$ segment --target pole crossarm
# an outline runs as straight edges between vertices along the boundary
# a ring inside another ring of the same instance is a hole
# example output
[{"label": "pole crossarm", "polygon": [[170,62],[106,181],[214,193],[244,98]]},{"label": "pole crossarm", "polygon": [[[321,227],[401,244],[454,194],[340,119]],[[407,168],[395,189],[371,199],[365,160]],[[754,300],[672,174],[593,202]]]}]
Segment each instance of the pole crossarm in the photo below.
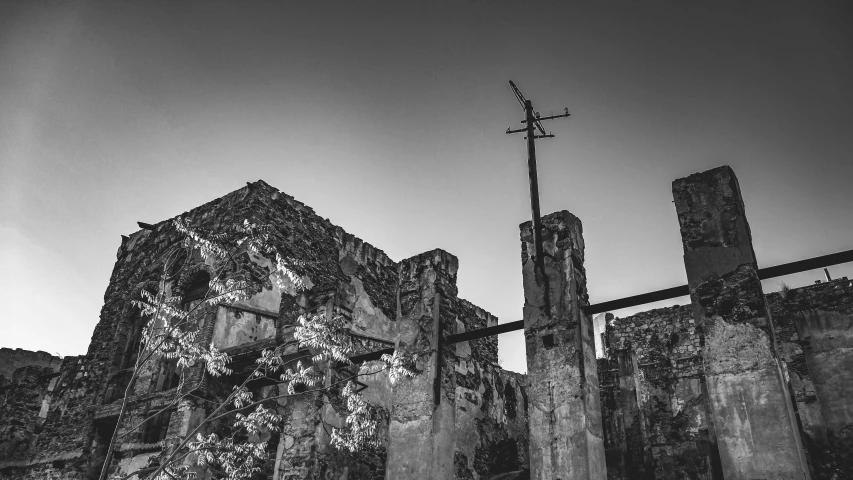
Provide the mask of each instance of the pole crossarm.
[{"label": "pole crossarm", "polygon": [[[568,111],[568,108],[565,108],[564,114],[552,115],[545,117],[536,117],[536,120],[541,121],[545,120],[549,120],[561,118],[565,118],[571,116]],[[522,120],[521,122],[522,124],[527,123],[527,120]]]},{"label": "pole crossarm", "polygon": [[[758,271],[759,278],[763,280],[844,263],[853,262],[853,249],[844,251],[760,269]],[[591,315],[641,305],[648,303],[689,295],[688,285],[683,285],[590,305],[583,308],[584,314]],[[494,326],[451,335],[445,338],[445,344],[453,344],[524,329],[523,319]],[[380,359],[382,354],[393,354],[394,348],[377,351],[349,358],[354,363]]]},{"label": "pole crossarm", "polygon": [[[554,135],[546,132],[541,122],[543,121],[569,117],[570,115],[567,106],[564,110],[565,113],[543,117],[537,112],[533,111],[531,102],[525,98],[516,85],[510,79],[509,83],[515,95],[522,107],[525,111],[530,110],[525,119],[519,122],[525,124],[531,123],[533,127],[539,130],[540,135],[534,135],[533,138],[554,138]],[[506,134],[519,133],[525,132],[530,134],[530,128],[527,127],[519,129],[515,129],[507,128]]]}]

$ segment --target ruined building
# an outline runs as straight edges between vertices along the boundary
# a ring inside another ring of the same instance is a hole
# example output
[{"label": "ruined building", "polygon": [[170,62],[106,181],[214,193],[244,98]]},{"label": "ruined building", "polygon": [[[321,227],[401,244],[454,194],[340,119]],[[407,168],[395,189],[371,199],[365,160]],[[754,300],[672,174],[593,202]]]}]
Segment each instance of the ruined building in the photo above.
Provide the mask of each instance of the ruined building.
[{"label": "ruined building", "polygon": [[[543,270],[535,268],[530,222],[521,225],[521,255],[525,294],[524,319],[528,375],[505,371],[497,365],[497,337],[490,336],[452,344],[443,341],[451,335],[497,325],[497,318],[456,294],[457,258],[439,249],[398,261],[318,216],[309,208],[260,180],[182,215],[207,228],[244,219],[273,226],[272,237],[298,261],[306,291],[269,282],[247,301],[198,308],[193,314],[202,342],[212,343],[232,356],[235,374],[213,379],[200,364],[181,371],[165,358],[147,365],[135,385],[110,468],[110,479],[152,471],[165,453],[202,420],[264,348],[275,346],[291,335],[296,318],[305,313],[340,314],[351,320],[351,335],[361,354],[391,348],[432,352],[417,363],[419,374],[392,386],[385,372],[362,377],[364,397],[387,413],[381,424],[383,445],[355,456],[330,447],[327,425],[341,424],[339,408],[312,397],[277,399],[276,408],[286,419],[283,430],[256,436],[270,445],[270,456],[259,479],[598,479],[853,479],[853,286],[846,278],[764,296],[739,187],[731,169],[723,167],[674,181],[673,189],[692,303],[616,319],[609,315],[605,332],[597,339],[588,307],[581,221],[565,210],[543,217]],[[129,300],[135,291],[156,277],[165,257],[181,239],[168,219],[123,238],[88,353],[63,359],[16,350],[0,350],[0,479],[97,479],[136,358],[143,318]],[[210,279],[204,267],[168,280],[187,305],[194,305]],[[263,259],[243,251],[238,259],[265,276]],[[266,384],[254,388],[260,397],[276,395],[282,385]],[[351,368],[370,373],[372,361]],[[175,393],[191,393],[174,405]]]}]

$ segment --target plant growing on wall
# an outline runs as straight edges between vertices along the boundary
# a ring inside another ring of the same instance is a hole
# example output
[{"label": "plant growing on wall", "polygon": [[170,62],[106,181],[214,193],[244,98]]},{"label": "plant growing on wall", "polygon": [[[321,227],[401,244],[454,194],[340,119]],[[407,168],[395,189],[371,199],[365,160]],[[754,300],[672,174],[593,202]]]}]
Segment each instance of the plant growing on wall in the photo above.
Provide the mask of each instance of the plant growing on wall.
[{"label": "plant growing on wall", "polygon": [[[125,390],[115,430],[110,441],[100,476],[101,480],[107,478],[116,443],[194,394],[197,386],[186,385],[186,371],[196,365],[203,365],[206,374],[213,377],[233,375],[231,358],[212,344],[203,345],[199,338],[199,325],[194,314],[206,306],[225,305],[244,300],[261,291],[271,278],[284,290],[303,290],[307,287],[298,271],[301,262],[275,247],[271,227],[245,221],[214,232],[195,227],[190,221],[178,218],[172,224],[183,237],[182,245],[171,252],[163,263],[159,281],[145,283],[132,303],[146,319],[134,368]],[[349,358],[354,352],[347,319],[339,315],[305,314],[299,318],[291,338],[271,349],[263,350],[250,372],[193,427],[177,445],[171,445],[157,468],[133,472],[123,478],[193,479],[197,475],[188,459],[196,457],[196,465],[204,467],[215,477],[232,480],[247,479],[259,472],[267,456],[267,442],[249,440],[250,435],[281,430],[283,419],[271,405],[283,397],[317,396],[346,408],[342,427],[331,426],[330,441],[335,448],[356,452],[379,445],[377,425],[381,416],[377,407],[366,402],[356,389],[355,378],[387,370],[392,384],[402,377],[415,375],[409,367],[414,361],[397,355],[384,355],[375,370],[352,374],[327,382],[328,366],[334,363],[352,366]],[[174,361],[181,374],[180,384],[168,405],[128,429],[122,430],[137,380],[145,365],[160,359]],[[204,293],[189,303],[173,289],[174,279],[185,279],[198,273],[203,268],[210,278]],[[286,387],[285,393],[258,399],[249,387],[254,380],[272,382]],[[227,422],[229,434],[217,433],[215,426]],[[267,269],[258,269],[259,264],[246,258],[266,259]]]}]

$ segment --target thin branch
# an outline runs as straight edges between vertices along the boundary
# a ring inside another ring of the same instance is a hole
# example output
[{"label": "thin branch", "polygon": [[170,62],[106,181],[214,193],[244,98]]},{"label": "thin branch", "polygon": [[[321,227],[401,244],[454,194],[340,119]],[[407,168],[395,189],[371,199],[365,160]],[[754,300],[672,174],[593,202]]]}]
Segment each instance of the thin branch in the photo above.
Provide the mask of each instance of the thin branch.
[{"label": "thin branch", "polygon": [[[219,407],[210,414],[183,439],[181,443],[161,464],[158,468],[150,477],[155,478],[163,471],[163,469],[172,462],[177,453],[187,445],[191,440],[201,429],[207,423],[226,405],[232,401],[237,392],[244,387],[252,377],[251,374],[238,388],[232,391]],[[255,370],[256,370],[261,366],[259,365]]]},{"label": "thin branch", "polygon": [[257,401],[252,402],[244,406],[233,409],[219,415],[209,420],[213,421],[231,414],[244,410],[253,406],[262,404],[267,401],[306,395],[314,393],[325,393],[330,387],[345,383],[353,379],[358,377],[377,374],[387,369],[387,367],[383,367],[382,369],[372,372],[368,372],[361,374],[355,374],[343,380],[332,383],[328,386],[304,391],[291,394],[285,394],[268,397]]}]

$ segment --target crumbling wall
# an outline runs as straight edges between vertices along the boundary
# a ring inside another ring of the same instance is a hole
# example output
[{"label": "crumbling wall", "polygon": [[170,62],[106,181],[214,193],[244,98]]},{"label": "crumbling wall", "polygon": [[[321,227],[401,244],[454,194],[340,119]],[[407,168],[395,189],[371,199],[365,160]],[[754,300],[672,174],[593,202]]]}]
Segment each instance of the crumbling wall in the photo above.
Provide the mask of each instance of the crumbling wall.
[{"label": "crumbling wall", "polygon": [[[704,343],[703,332],[696,326],[690,306],[675,306],[610,320],[606,330],[607,357],[599,360],[601,399],[608,464],[608,479],[637,478],[637,471],[624,468],[624,456],[632,449],[642,449],[641,445],[635,445],[624,430],[621,379],[616,356],[630,347],[636,353],[639,370],[634,378],[640,383],[643,420],[648,431],[647,441],[653,452],[654,478],[710,478],[713,452],[708,443],[708,428],[703,393],[704,378],[701,361]],[[779,355],[782,360],[797,406],[801,435],[809,453],[809,461],[816,479],[853,478],[850,461],[853,409],[853,379],[848,378],[853,370],[852,342],[853,336],[853,283],[846,278],[798,288],[783,288],[782,292],[767,294],[766,299],[773,321]]]},{"label": "crumbling wall", "polygon": [[[459,480],[485,480],[502,473],[525,470],[529,467],[525,375],[505,371],[497,365],[497,337],[493,336],[454,344],[445,357],[454,363],[456,405],[455,416],[455,442],[453,455],[454,477]],[[456,333],[485,328],[498,324],[496,317],[464,300],[459,300],[455,302],[456,320]]]},{"label": "crumbling wall", "polygon": [[36,352],[18,349],[1,348],[0,353],[0,408],[0,473],[13,471],[27,465],[30,457],[35,449],[47,415],[52,393],[58,380],[62,359],[42,351]]},{"label": "crumbling wall", "polygon": [[0,388],[0,416],[3,420],[3,424],[0,428],[0,462],[5,464],[16,461],[25,459],[34,448],[41,429],[44,417],[40,413],[51,383],[55,382],[56,377],[51,366],[30,365],[19,368],[13,372],[10,384]]},{"label": "crumbling wall", "polygon": [[[33,480],[37,479],[56,480],[81,478],[80,474],[86,466],[85,452],[87,438],[84,431],[79,428],[85,421],[87,406],[86,400],[94,389],[97,380],[88,375],[85,356],[64,358],[57,373],[43,372],[38,383],[38,397],[35,384],[30,383],[29,393],[36,398],[41,398],[40,405],[29,404],[30,414],[37,412],[35,433],[41,423],[41,429],[26,455],[17,459],[0,462],[0,474],[4,478]],[[14,423],[14,417],[0,416],[0,428],[6,427],[10,423]]]},{"label": "crumbling wall", "polygon": [[[281,286],[270,277],[270,261],[246,251],[234,252],[234,267],[248,272],[258,287],[247,300],[228,305],[199,305],[197,300],[186,300],[184,307],[193,310],[189,323],[198,326],[198,341],[215,344],[232,357],[235,374],[213,379],[200,364],[181,370],[158,358],[139,368],[123,422],[116,424],[130,377],[134,373],[143,318],[131,302],[142,288],[152,292],[164,286],[167,294],[191,297],[198,279],[211,272],[201,257],[179,258],[183,273],[170,273],[161,285],[164,260],[175,252],[182,238],[168,219],[123,238],[88,354],[66,359],[56,379],[51,401],[43,408],[44,430],[19,463],[8,465],[9,478],[96,478],[113,432],[117,428],[119,437],[110,467],[111,478],[156,468],[167,450],[189,435],[250,368],[260,351],[292,340],[295,322],[302,314],[341,315],[348,319],[359,354],[391,347],[415,352],[426,347],[427,356],[420,360],[421,375],[406,387],[394,388],[376,361],[341,369],[326,364],[329,386],[359,373],[364,397],[388,418],[380,424],[380,435],[388,436],[392,418],[403,419],[412,408],[440,419],[440,439],[429,442],[437,448],[435,458],[453,472],[456,433],[470,428],[477,440],[471,444],[469,465],[478,479],[505,468],[525,468],[527,460],[526,394],[523,378],[497,368],[497,338],[491,337],[463,344],[464,370],[476,371],[477,383],[466,394],[457,382],[457,347],[443,344],[440,339],[457,332],[495,325],[498,319],[457,296],[455,282],[456,258],[439,250],[413,257],[407,264],[392,262],[382,251],[343,231],[295,200],[260,181],[180,215],[198,228],[214,231],[242,221],[271,225],[270,239],[289,260],[294,277]],[[343,404],[315,394],[298,398],[278,398],[275,408],[286,418],[283,432],[262,436],[275,454],[264,468],[269,478],[316,478],[385,479],[388,443],[357,456],[329,447],[329,428],[343,425]],[[458,396],[478,395],[477,411],[469,423],[455,423]],[[283,396],[283,385],[251,387],[257,396]],[[429,401],[417,407],[399,400],[406,388]],[[200,433],[209,433],[228,426],[222,422],[201,428]],[[292,349],[284,353],[295,358],[303,353]],[[293,280],[305,285],[305,290],[298,290]],[[208,474],[199,468],[199,479]],[[176,398],[192,391],[192,397]]]},{"label": "crumbling wall", "polygon": [[779,354],[783,361],[798,408],[798,415],[803,439],[808,451],[815,479],[853,478],[853,382],[853,282],[843,279],[797,288],[787,288],[767,296],[767,302],[773,316]]},{"label": "crumbling wall", "polygon": [[18,348],[17,349],[4,348],[0,348],[0,389],[11,383],[13,374],[17,369],[27,366],[33,366],[48,367],[53,371],[57,371],[62,361],[60,357],[52,355],[43,351],[39,351],[35,352]]},{"label": "crumbling wall", "polygon": [[[614,479],[642,478],[636,464],[641,460],[634,460],[632,468],[626,468],[622,459],[626,452],[650,452],[652,477],[646,478],[671,479],[690,478],[711,479],[711,455],[708,444],[708,430],[703,391],[702,356],[703,338],[695,323],[690,306],[677,306],[644,312],[625,318],[615,318],[609,321],[606,330],[607,359],[599,360],[599,371],[604,373],[600,380],[605,431],[605,442],[608,453],[608,477]],[[637,382],[640,413],[645,433],[632,435],[621,427],[623,414],[622,386],[626,380],[620,376],[618,354],[630,349],[636,356],[637,368],[631,380]]]},{"label": "crumbling wall", "polygon": [[[281,292],[268,277],[268,265],[244,252],[237,252],[236,259],[245,270],[252,271],[261,287],[250,300],[227,307],[210,306],[198,309],[193,318],[200,326],[199,341],[210,342],[218,334],[224,348],[232,355],[250,357],[292,334],[292,325],[301,313],[316,307],[321,296],[333,297],[342,285],[382,294],[376,301],[380,310],[394,314],[396,287],[396,266],[379,250],[347,234],[300,203],[261,182],[257,182],[181,215],[200,227],[212,230],[247,219],[251,222],[273,225],[272,239],[293,262],[292,269],[310,288],[308,297],[295,291]],[[105,303],[87,355],[66,362],[45,423],[45,431],[30,461],[43,465],[61,461],[64,478],[80,478],[91,474],[112,433],[125,387],[132,372],[142,319],[130,302],[142,287],[151,290],[158,288],[164,259],[182,240],[169,219],[123,238],[105,297]],[[129,414],[119,432],[128,432],[160,407],[164,399],[173,398],[177,390],[156,391],[163,385],[161,364],[155,360],[141,370],[132,395]],[[143,428],[122,437],[113,467],[134,468],[140,463],[134,457],[147,456],[156,448],[142,441]],[[169,438],[185,434],[206,408],[182,406],[173,414],[167,428]],[[181,372],[183,389],[198,389],[202,397],[213,391],[201,364]],[[183,295],[183,278],[170,278],[166,283],[172,294]],[[187,259],[191,268],[204,265],[199,258]],[[361,273],[359,281],[351,281],[351,273]],[[361,301],[362,311],[369,302]],[[274,320],[274,328],[270,331],[270,320]],[[227,317],[218,323],[218,316]]]}]

